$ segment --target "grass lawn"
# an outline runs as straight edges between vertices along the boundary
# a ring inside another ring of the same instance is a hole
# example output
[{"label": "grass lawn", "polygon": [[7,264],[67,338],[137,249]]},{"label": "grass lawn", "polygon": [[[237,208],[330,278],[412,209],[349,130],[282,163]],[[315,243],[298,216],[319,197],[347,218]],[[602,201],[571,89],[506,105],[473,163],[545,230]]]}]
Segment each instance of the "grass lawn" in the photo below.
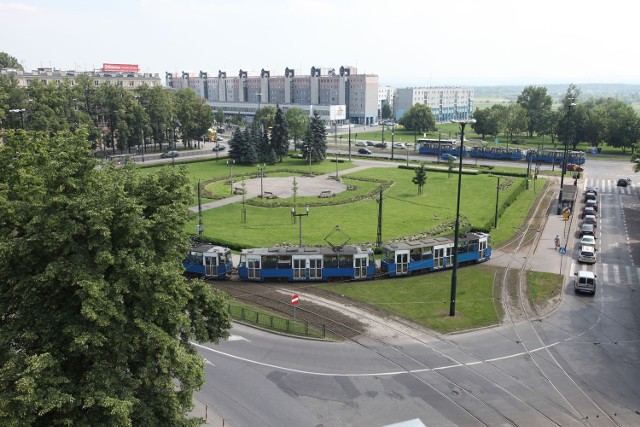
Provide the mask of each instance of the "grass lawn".
[{"label": "grass lawn", "polygon": [[[452,234],[455,217],[455,209],[457,186],[457,175],[444,172],[428,172],[423,195],[417,196],[417,186],[411,182],[414,171],[403,169],[372,168],[352,174],[347,171],[342,175],[347,183],[350,177],[371,181],[358,181],[358,190],[345,192],[335,198],[323,199],[316,197],[297,197],[297,206],[311,205],[309,216],[303,218],[303,242],[307,245],[326,245],[325,238],[337,226],[351,238],[350,243],[359,244],[375,244],[377,230],[378,203],[373,197],[350,202],[349,198],[357,198],[370,191],[377,196],[375,180],[393,181],[393,185],[384,192],[382,241],[429,232],[436,234]],[[273,207],[261,207],[245,204],[247,222],[242,223],[242,204],[238,203],[203,212],[204,235],[208,239],[231,247],[267,247],[277,244],[297,244],[299,237],[299,225],[292,222],[290,212],[293,202],[292,197],[287,204],[286,199],[276,199],[271,202]],[[461,223],[482,227],[493,223],[495,210],[496,178],[488,175],[463,175],[461,207]],[[501,192],[500,197],[503,201],[515,190],[523,178],[512,178],[512,184]],[[188,226],[189,231],[194,230],[197,223],[196,218]],[[330,203],[344,203],[328,206],[320,206],[326,199]],[[336,163],[326,161],[329,171]]]},{"label": "grass lawn", "polygon": [[494,277],[493,269],[480,265],[457,269],[456,313],[454,317],[449,316],[450,304],[451,270],[405,278],[336,284],[321,285],[324,289],[368,303],[424,326],[442,333],[447,333],[497,324],[499,320],[492,292]]},{"label": "grass lawn", "polygon": [[564,277],[561,275],[553,273],[528,271],[527,276],[527,284],[528,284],[531,301],[534,306],[539,305],[557,296],[562,290],[564,281]]}]

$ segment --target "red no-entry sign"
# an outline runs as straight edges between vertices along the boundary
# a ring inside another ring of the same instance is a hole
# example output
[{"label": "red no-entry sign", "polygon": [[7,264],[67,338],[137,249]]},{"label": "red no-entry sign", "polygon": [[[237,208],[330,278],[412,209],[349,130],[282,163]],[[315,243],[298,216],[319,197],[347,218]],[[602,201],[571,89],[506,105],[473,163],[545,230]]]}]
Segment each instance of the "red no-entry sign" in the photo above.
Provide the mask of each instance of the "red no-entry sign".
[{"label": "red no-entry sign", "polygon": [[291,304],[295,305],[298,304],[299,298],[297,294],[293,294],[291,300]]}]

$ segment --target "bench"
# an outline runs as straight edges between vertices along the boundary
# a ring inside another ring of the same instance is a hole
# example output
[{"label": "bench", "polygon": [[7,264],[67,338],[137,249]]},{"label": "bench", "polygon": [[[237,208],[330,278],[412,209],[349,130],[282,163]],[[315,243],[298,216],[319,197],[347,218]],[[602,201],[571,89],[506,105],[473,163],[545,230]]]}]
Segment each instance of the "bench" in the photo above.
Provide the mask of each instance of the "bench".
[{"label": "bench", "polygon": [[245,193],[242,187],[234,187],[233,193],[237,195],[241,195]]},{"label": "bench", "polygon": [[331,191],[327,190],[326,191],[322,191],[318,197],[321,198],[329,198],[334,196],[334,195]]},{"label": "bench", "polygon": [[275,197],[275,196],[272,192],[266,191],[263,194],[263,198],[270,199],[276,198]]}]

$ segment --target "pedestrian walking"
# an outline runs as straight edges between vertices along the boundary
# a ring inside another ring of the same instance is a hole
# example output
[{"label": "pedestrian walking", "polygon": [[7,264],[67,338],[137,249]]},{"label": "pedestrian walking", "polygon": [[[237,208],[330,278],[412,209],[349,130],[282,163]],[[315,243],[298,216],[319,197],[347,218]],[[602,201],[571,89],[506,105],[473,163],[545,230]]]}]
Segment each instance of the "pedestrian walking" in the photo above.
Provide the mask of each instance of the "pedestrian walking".
[{"label": "pedestrian walking", "polygon": [[558,235],[557,234],[554,240],[556,249],[559,249],[560,247],[560,239]]}]

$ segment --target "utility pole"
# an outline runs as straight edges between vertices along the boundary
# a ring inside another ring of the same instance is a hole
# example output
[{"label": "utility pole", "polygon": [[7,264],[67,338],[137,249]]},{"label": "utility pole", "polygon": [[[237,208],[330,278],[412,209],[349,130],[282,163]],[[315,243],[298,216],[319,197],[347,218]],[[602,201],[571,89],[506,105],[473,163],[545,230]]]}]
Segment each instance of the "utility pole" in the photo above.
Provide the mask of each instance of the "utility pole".
[{"label": "utility pole", "polygon": [[376,247],[380,248],[382,244],[382,222],[383,194],[383,190],[381,185],[380,190],[379,198],[377,201],[379,206],[378,213],[378,223],[377,230]]}]

